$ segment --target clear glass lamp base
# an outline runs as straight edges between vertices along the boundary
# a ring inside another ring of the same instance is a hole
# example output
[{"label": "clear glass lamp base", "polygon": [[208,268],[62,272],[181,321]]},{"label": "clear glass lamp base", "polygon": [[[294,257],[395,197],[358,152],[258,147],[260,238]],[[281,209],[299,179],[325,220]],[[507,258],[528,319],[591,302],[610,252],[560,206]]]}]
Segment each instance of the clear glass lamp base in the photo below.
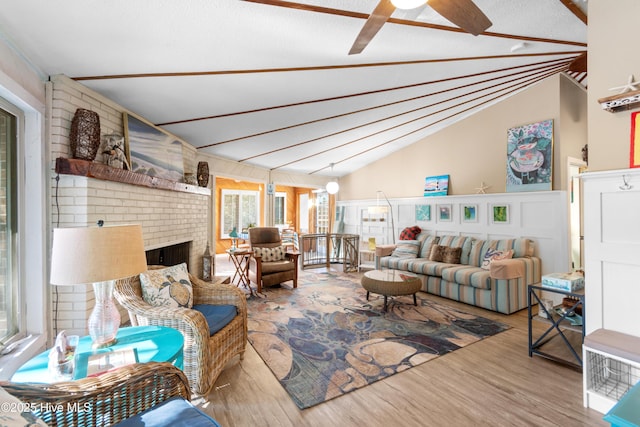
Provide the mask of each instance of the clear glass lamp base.
[{"label": "clear glass lamp base", "polygon": [[88,326],[89,334],[92,339],[92,348],[98,348],[107,347],[116,343],[116,335],[120,325],[120,315],[112,297],[115,280],[93,283],[93,287],[95,296],[95,305],[88,319]]}]

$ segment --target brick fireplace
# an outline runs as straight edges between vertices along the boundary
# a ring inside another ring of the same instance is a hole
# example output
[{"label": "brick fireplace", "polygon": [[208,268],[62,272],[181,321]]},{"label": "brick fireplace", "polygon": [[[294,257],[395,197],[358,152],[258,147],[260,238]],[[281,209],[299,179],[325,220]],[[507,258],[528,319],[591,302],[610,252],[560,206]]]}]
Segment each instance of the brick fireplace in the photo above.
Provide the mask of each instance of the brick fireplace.
[{"label": "brick fireplace", "polygon": [[[189,271],[200,278],[202,269],[202,256],[207,245],[208,215],[210,203],[210,190],[199,188],[193,192],[175,191],[151,188],[81,176],[59,174],[53,186],[52,226],[57,227],[77,227],[95,225],[99,219],[110,225],[138,223],[142,225],[145,248],[150,254],[159,254],[161,248],[183,246],[183,255],[187,253]],[[68,333],[85,335],[88,317],[94,305],[94,297],[92,287],[88,286],[62,286],[52,287],[52,300],[53,334],[65,329]],[[126,322],[128,318],[127,312],[121,309],[122,323]],[[162,249],[165,263],[170,261]]]},{"label": "brick fireplace", "polygon": [[[173,187],[152,187],[112,181],[98,174],[74,175],[66,172],[58,173],[58,161],[52,164],[50,193],[51,199],[51,227],[76,227],[94,225],[99,219],[110,225],[138,223],[142,225],[145,249],[149,251],[180,244],[188,245],[188,266],[190,271],[200,278],[202,270],[202,258],[208,239],[214,244],[213,237],[208,235],[211,205],[211,190],[178,183]],[[47,118],[50,128],[49,146],[51,159],[71,158],[69,139],[71,121],[77,108],[89,109],[99,113],[101,135],[116,133],[124,136],[122,116],[126,109],[109,99],[62,75],[52,76],[46,87],[51,100]],[[51,300],[52,334],[66,329],[69,333],[85,335],[88,316],[95,305],[92,286],[78,286],[51,286]],[[184,172],[194,172],[197,161],[195,147],[183,141]],[[106,164],[100,152],[91,166],[96,167]],[[127,313],[121,310],[122,322],[128,321]],[[156,184],[154,179],[147,177],[152,184]],[[138,184],[146,179],[139,177]]]}]

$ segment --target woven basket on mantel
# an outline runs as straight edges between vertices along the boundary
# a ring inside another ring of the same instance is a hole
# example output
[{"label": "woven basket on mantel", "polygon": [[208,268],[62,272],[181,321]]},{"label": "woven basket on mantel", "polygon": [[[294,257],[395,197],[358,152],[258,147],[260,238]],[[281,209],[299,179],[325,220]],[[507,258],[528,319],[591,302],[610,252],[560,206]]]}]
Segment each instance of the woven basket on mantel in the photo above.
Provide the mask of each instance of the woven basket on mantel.
[{"label": "woven basket on mantel", "polygon": [[204,161],[200,161],[198,164],[197,169],[197,177],[198,185],[201,187],[206,187],[208,186],[209,178],[209,167],[208,162]]},{"label": "woven basket on mantel", "polygon": [[93,161],[95,158],[100,145],[100,121],[99,116],[96,112],[80,108],[78,108],[75,113],[71,123],[70,138],[71,153],[73,158]]}]

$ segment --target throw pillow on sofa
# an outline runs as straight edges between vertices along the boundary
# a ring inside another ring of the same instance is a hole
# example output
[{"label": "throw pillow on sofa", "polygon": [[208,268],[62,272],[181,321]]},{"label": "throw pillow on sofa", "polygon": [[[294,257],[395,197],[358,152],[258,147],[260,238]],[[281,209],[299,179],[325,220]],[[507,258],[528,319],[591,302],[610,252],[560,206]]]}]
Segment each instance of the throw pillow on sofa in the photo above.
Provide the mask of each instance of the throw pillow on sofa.
[{"label": "throw pillow on sofa", "polygon": [[486,270],[490,270],[490,263],[494,260],[512,259],[513,254],[513,250],[502,251],[490,248],[485,253],[481,267]]},{"label": "throw pillow on sofa", "polygon": [[431,248],[428,259],[431,261],[442,262],[443,260],[443,254],[446,247],[444,246],[437,245],[433,244]]},{"label": "throw pillow on sofa", "polygon": [[420,235],[417,240],[422,241],[422,243],[418,257],[423,258],[429,259],[430,254],[433,246],[438,245],[439,237],[430,235]]},{"label": "throw pillow on sofa", "polygon": [[404,228],[400,234],[399,239],[400,240],[416,240],[416,236],[421,233],[421,228],[418,226],[411,226],[413,227],[408,227]]},{"label": "throw pillow on sofa", "polygon": [[420,249],[421,242],[417,240],[400,240],[397,244],[391,255],[392,257],[405,258],[416,258]]},{"label": "throw pillow on sofa", "polygon": [[192,285],[189,279],[186,263],[182,263],[177,265],[161,269],[153,270],[148,270],[140,274],[140,280],[143,299],[152,306],[157,307],[170,307],[177,308],[182,307],[191,308],[193,304],[193,292]]},{"label": "throw pillow on sofa", "polygon": [[433,245],[430,254],[429,259],[430,261],[443,262],[453,264],[459,264],[461,259],[462,247],[453,247],[438,245]]},{"label": "throw pillow on sofa", "polygon": [[442,253],[442,261],[446,263],[455,264],[460,264],[462,249],[461,247],[445,247]]},{"label": "throw pillow on sofa", "polygon": [[469,254],[471,250],[472,244],[475,239],[469,236],[457,235],[443,235],[445,236],[440,236],[438,244],[442,246],[453,247],[461,247],[462,249],[460,263],[465,264],[469,264]]}]

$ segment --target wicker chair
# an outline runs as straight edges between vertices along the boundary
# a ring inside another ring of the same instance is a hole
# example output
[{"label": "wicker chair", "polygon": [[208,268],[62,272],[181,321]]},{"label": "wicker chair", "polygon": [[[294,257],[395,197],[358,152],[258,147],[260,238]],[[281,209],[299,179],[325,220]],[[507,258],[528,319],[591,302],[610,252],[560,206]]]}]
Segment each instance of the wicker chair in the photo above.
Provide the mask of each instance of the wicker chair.
[{"label": "wicker chair", "polygon": [[[217,378],[227,363],[238,354],[243,359],[247,341],[247,307],[245,294],[234,285],[207,283],[190,274],[188,275],[193,286],[193,304],[223,304],[236,305],[238,315],[222,329],[211,336],[204,316],[199,311],[183,308],[153,307],[143,300],[139,276],[116,281],[114,295],[117,300],[129,313],[130,320],[133,326],[143,325],[167,326],[178,330],[184,335],[184,371],[194,392],[200,395],[206,395],[211,389]],[[150,269],[163,268],[159,266],[151,266]]]},{"label": "wicker chair", "polygon": [[6,382],[0,382],[1,387],[29,407],[34,414],[50,426],[106,426],[118,423],[130,417],[155,406],[175,396],[179,396],[188,401],[190,400],[190,392],[188,380],[182,371],[169,363],[150,362],[143,364],[137,364],[125,366],[96,377],[85,378],[76,381],[62,382],[50,384],[34,384]]}]

